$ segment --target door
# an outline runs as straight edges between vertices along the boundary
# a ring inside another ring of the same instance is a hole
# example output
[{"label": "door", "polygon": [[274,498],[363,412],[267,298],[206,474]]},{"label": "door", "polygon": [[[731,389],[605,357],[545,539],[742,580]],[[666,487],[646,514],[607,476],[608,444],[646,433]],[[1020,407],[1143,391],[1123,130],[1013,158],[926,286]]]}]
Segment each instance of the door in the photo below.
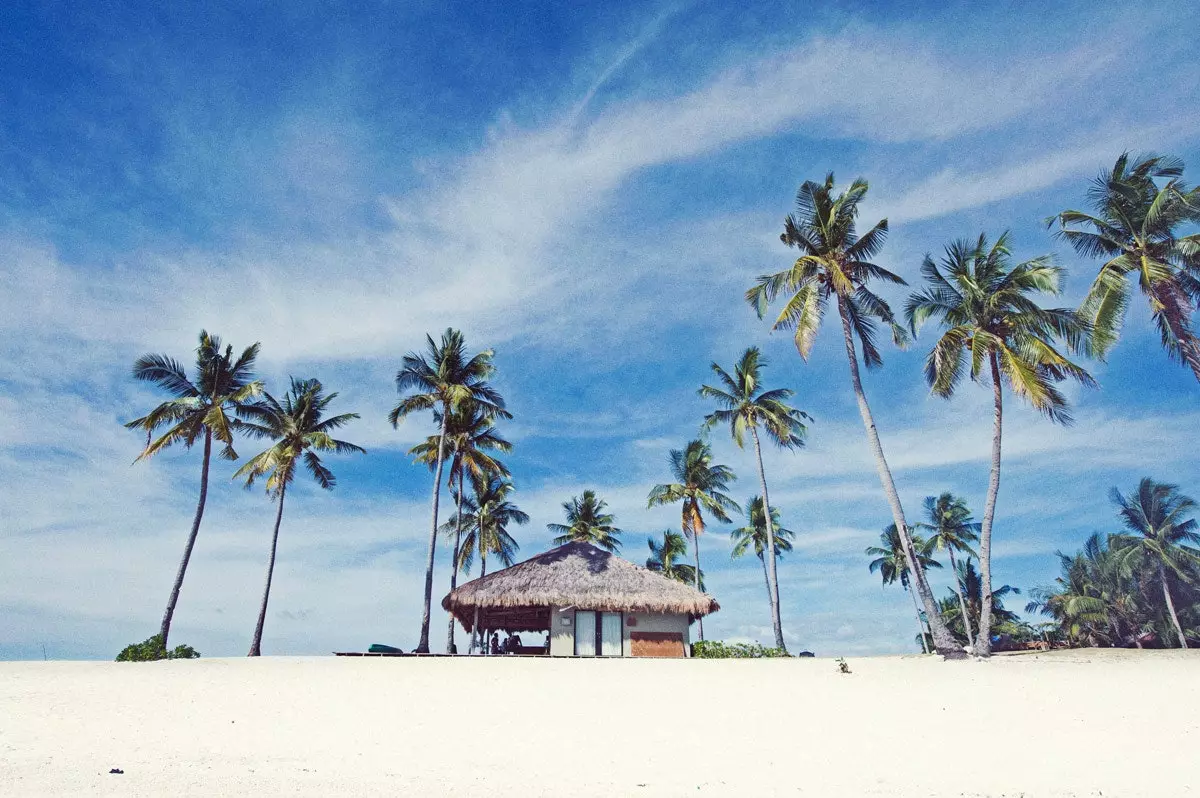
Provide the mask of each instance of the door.
[{"label": "door", "polygon": [[575,613],[575,621],[574,626],[575,636],[574,655],[579,656],[596,656],[597,621],[596,613],[592,611],[577,611]]},{"label": "door", "polygon": [[622,614],[618,612],[604,612],[601,616],[601,655],[619,657],[623,655],[622,638]]}]

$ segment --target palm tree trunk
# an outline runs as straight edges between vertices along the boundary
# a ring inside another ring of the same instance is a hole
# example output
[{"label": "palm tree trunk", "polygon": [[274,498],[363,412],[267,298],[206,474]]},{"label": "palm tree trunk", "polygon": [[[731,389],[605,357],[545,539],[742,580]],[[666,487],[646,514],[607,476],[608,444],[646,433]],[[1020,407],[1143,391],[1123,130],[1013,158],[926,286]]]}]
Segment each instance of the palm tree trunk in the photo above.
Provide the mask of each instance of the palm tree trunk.
[{"label": "palm tree trunk", "polygon": [[450,411],[448,407],[443,407],[433,494],[432,523],[428,549],[421,628],[419,641],[414,653],[429,653],[429,638],[433,583],[433,575],[437,534],[440,490],[444,461],[444,454],[447,420]]},{"label": "palm tree trunk", "polygon": [[[461,531],[463,484],[463,473],[461,460],[457,463],[458,471],[458,491],[456,505],[456,520],[455,539],[452,556],[452,568],[450,588],[451,593],[455,590],[457,582],[457,575],[459,568],[459,555],[461,540]],[[446,652],[450,654],[456,654],[455,637],[455,616],[450,612]]]},{"label": "palm tree trunk", "polygon": [[[488,646],[488,641],[485,632],[479,629],[479,609],[477,605],[474,612],[474,626],[479,636],[479,643],[481,654],[485,656],[489,655]],[[486,577],[486,551],[480,547],[480,542],[476,543],[481,556],[481,565],[480,578]],[[482,524],[480,530],[480,541],[482,540]]]},{"label": "palm tree trunk", "polygon": [[[701,591],[700,576],[699,542],[700,534],[700,530],[693,528],[693,543],[694,553],[695,571],[694,575],[695,587],[698,591]],[[697,618],[698,626],[698,634],[700,642],[704,640],[703,616]]]},{"label": "palm tree trunk", "polygon": [[750,428],[754,442],[763,501],[766,532],[766,559],[768,566],[768,576],[771,616],[776,648],[786,651],[786,646],[783,638],[780,613],[775,550],[773,535],[773,522],[766,483],[759,436],[756,427],[752,426]]},{"label": "palm tree trunk", "polygon": [[206,427],[202,463],[202,468],[199,498],[191,529],[170,595],[162,619],[159,633],[164,649],[166,648],[171,624],[188,565],[197,537],[205,507],[208,487],[212,442],[212,431]]},{"label": "palm tree trunk", "polygon": [[1168,585],[1166,571],[1160,563],[1158,569],[1161,584],[1165,601],[1176,633],[1180,643],[1180,648],[1187,649],[1188,645],[1181,625],[1177,615],[1171,593]]},{"label": "palm tree trunk", "polygon": [[277,544],[283,511],[286,483],[280,487],[277,513],[275,521],[263,596],[256,626],[248,656],[255,657],[261,655],[261,641],[264,627],[273,575],[273,570],[276,558]]},{"label": "palm tree trunk", "polygon": [[937,606],[923,569],[915,555],[915,551],[895,484],[885,457],[874,420],[862,386],[857,357],[850,320],[844,304],[845,300],[839,295],[838,304],[853,388],[880,479],[904,548],[905,554],[909,561],[916,589],[929,621],[931,635],[937,652],[948,659],[966,659],[966,654],[956,642],[938,613]]},{"label": "palm tree trunk", "polygon": [[997,356],[993,350],[989,356],[994,396],[994,426],[989,483],[981,529],[979,550],[981,587],[980,605],[980,619],[974,648],[977,655],[984,657],[990,656],[992,604],[990,549],[995,509],[1000,482],[1003,403],[1001,378]]},{"label": "palm tree trunk", "polygon": [[758,555],[760,562],[763,568],[764,579],[768,596],[768,601],[771,602],[775,597],[771,589],[771,584],[764,554],[760,553]]},{"label": "palm tree trunk", "polygon": [[959,600],[961,615],[963,621],[968,644],[973,649],[975,645],[970,621],[970,617],[964,597],[962,580],[959,577],[956,560],[953,549],[948,547],[947,550],[955,577],[956,592]]},{"label": "palm tree trunk", "polygon": [[920,609],[916,599],[915,592],[907,588],[902,586],[905,591],[910,594],[914,607],[915,615],[918,621],[918,625],[922,651],[925,655],[929,653],[926,643],[926,628],[921,616]]}]

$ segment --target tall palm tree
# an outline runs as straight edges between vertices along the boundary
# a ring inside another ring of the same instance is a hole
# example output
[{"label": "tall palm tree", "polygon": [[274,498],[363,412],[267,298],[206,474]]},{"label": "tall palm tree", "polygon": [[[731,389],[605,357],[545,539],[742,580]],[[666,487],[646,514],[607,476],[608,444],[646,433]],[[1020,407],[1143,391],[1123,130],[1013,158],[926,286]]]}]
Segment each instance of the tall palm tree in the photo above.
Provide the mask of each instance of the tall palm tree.
[{"label": "tall palm tree", "polygon": [[[749,347],[743,354],[731,375],[715,362],[710,367],[722,386],[718,389],[704,384],[699,390],[699,395],[715,401],[721,408],[704,417],[707,428],[728,422],[733,440],[740,449],[744,446],[745,431],[749,429],[754,445],[764,506],[768,517],[772,517],[763,463],[759,428],[763,430],[771,441],[786,450],[802,447],[807,429],[803,421],[812,421],[807,414],[790,406],[787,402],[795,393],[789,389],[763,390],[760,373],[767,362],[757,347]],[[767,557],[772,622],[776,648],[786,650],[782,634],[775,550],[771,548]]]},{"label": "tall palm tree", "polygon": [[[484,410],[468,402],[452,414],[447,423],[446,441],[451,453],[448,483],[456,502],[450,583],[451,592],[457,587],[458,563],[463,523],[464,476],[468,472],[481,478],[490,473],[505,477],[509,476],[508,467],[487,452],[510,453],[513,445],[495,431],[493,421]],[[426,464],[431,470],[435,470],[440,439],[438,435],[432,435],[409,450],[409,454],[418,462]],[[456,653],[455,636],[455,619],[451,615],[448,625],[446,653]],[[435,412],[435,422],[440,425],[440,417]]]},{"label": "tall palm tree", "polygon": [[703,572],[698,573],[695,567],[682,561],[687,556],[687,540],[681,533],[668,529],[663,532],[663,541],[659,542],[652,538],[647,538],[651,555],[646,561],[646,567],[650,570],[661,574],[676,581],[696,585],[699,590],[704,591]]},{"label": "tall palm tree", "polygon": [[969,557],[978,556],[971,546],[978,538],[981,526],[973,520],[971,513],[964,500],[947,491],[936,497],[931,496],[925,497],[924,508],[928,521],[914,524],[914,529],[921,529],[929,533],[928,540],[934,550],[948,552],[952,572],[956,574],[955,592],[958,598],[967,644],[974,650],[975,644],[970,617],[964,596],[965,589],[962,580],[957,578],[959,574],[959,565],[956,559],[956,552],[966,553]]},{"label": "tall palm tree", "polygon": [[[136,360],[131,373],[135,379],[150,382],[167,391],[173,398],[161,403],[148,414],[124,425],[128,428],[144,430],[147,436],[145,448],[134,462],[146,459],[174,444],[182,443],[188,450],[202,437],[203,447],[199,497],[191,528],[162,619],[159,633],[163,647],[167,646],[170,628],[188,564],[195,544],[206,504],[213,438],[224,445],[219,456],[233,461],[238,457],[233,447],[233,432],[236,420],[230,416],[233,409],[257,396],[262,391],[262,383],[254,379],[253,369],[259,350],[258,342],[248,347],[235,360],[231,346],[222,349],[220,337],[201,331],[196,356],[194,381],[188,379],[184,367],[174,359],[162,354],[146,354]],[[154,440],[153,435],[164,427],[166,431]]]},{"label": "tall palm tree", "polygon": [[423,355],[412,353],[405,355],[396,378],[397,389],[402,398],[389,415],[389,421],[395,426],[411,413],[430,410],[439,412],[439,439],[433,490],[431,531],[429,539],[421,630],[416,652],[428,654],[435,551],[438,528],[438,515],[448,420],[461,405],[470,401],[491,417],[511,418],[500,395],[487,381],[495,372],[492,350],[485,350],[471,357],[467,357],[465,340],[461,332],[448,328],[437,343],[427,334],[427,352]]},{"label": "tall palm tree", "polygon": [[[493,474],[480,476],[472,474],[471,479],[473,495],[464,501],[464,508],[468,511],[462,522],[466,531],[459,554],[459,566],[464,573],[469,572],[475,555],[480,556],[480,578],[487,575],[487,556],[493,553],[506,567],[512,565],[519,546],[508,531],[511,524],[523,525],[529,521],[529,516],[508,499],[515,489],[507,478]],[[475,612],[471,650],[478,644],[482,647],[485,642],[479,628],[478,607]]]},{"label": "tall palm tree", "polygon": [[[772,329],[792,329],[799,356],[807,360],[830,299],[834,300],[839,315],[852,386],[880,478],[903,548],[914,558],[912,537],[862,384],[855,340],[861,348],[864,363],[870,369],[883,363],[876,342],[876,321],[887,326],[896,345],[905,345],[908,337],[886,302],[867,287],[873,278],[904,285],[902,278],[868,260],[882,249],[888,230],[887,219],[882,220],[860,237],[856,230],[858,207],[868,190],[867,182],[859,178],[843,193],[835,195],[833,173],[828,174],[824,182],[806,181],[797,194],[797,213],[788,216],[780,240],[802,252],[790,269],[760,277],[745,295],[761,319],[772,302],[785,293],[788,297]],[[939,653],[950,658],[966,657],[938,615],[936,602],[922,569],[913,570],[913,583],[930,622],[932,636]]]},{"label": "tall palm tree", "polygon": [[1169,582],[1169,575],[1180,580],[1193,579],[1200,562],[1200,538],[1196,519],[1184,517],[1196,510],[1197,502],[1180,493],[1177,486],[1155,482],[1149,478],[1142,478],[1135,493],[1125,496],[1114,487],[1110,497],[1118,507],[1122,523],[1131,534],[1110,535],[1110,547],[1127,571],[1142,568],[1152,569],[1156,576],[1180,649],[1189,647],[1177,612]]},{"label": "tall palm tree", "polygon": [[[746,506],[747,525],[734,529],[731,533],[732,550],[731,558],[736,559],[742,557],[752,549],[762,565],[769,598],[778,602],[778,596],[773,593],[765,555],[768,537],[766,519],[762,496],[753,496]],[[781,526],[778,509],[772,507],[772,531],[771,536],[776,558],[780,558],[782,554],[793,551],[794,532]]]},{"label": "tall palm tree", "polygon": [[[655,485],[648,495],[648,507],[681,502],[681,530],[685,538],[693,540],[694,568],[694,581],[697,589],[702,590],[700,583],[699,537],[705,531],[704,510],[721,522],[730,522],[726,509],[741,509],[725,492],[730,481],[736,480],[736,475],[726,466],[714,463],[711,449],[705,441],[697,439],[688,442],[683,450],[670,450],[669,459],[671,472],[677,482]],[[702,617],[698,621],[699,639],[704,640]]]},{"label": "tall palm tree", "polygon": [[880,535],[881,546],[866,547],[865,555],[876,558],[869,563],[870,573],[880,572],[883,586],[899,582],[904,590],[911,595],[920,631],[920,637],[923,653],[929,653],[925,636],[926,622],[935,616],[927,615],[923,619],[921,608],[911,587],[915,582],[912,574],[921,573],[930,568],[941,568],[941,564],[932,556],[933,548],[931,543],[922,539],[920,535],[911,533],[913,547],[917,554],[918,569],[910,566],[913,561],[909,558],[908,549],[894,524],[889,524]]},{"label": "tall palm tree", "polygon": [[[966,619],[979,616],[983,593],[981,574],[975,569],[973,560],[969,559],[959,563],[956,569],[956,583],[961,586],[961,592],[955,590],[953,594],[940,602],[940,610],[949,627],[962,643],[969,645],[969,638],[966,632]],[[1008,585],[1004,585],[991,592],[992,614],[998,629],[1010,635],[1021,627],[1021,621],[1018,615],[1004,607],[1003,599],[1010,595],[1019,595],[1021,591]],[[966,596],[966,609],[962,608],[961,599]]]},{"label": "tall palm tree", "polygon": [[235,473],[234,479],[244,477],[249,489],[259,477],[267,476],[265,487],[268,495],[278,499],[263,597],[248,656],[259,656],[270,592],[286,491],[294,478],[298,461],[303,458],[305,466],[322,489],[332,489],[336,483],[334,475],[322,462],[317,452],[366,453],[361,447],[332,437],[329,433],[360,417],[354,412],[323,418],[325,412],[338,393],[324,394],[324,387],[317,379],[299,380],[292,378],[291,387],[280,402],[267,392],[258,400],[238,407],[239,428],[253,437],[273,440],[273,445],[249,460]]},{"label": "tall palm tree", "polygon": [[1140,289],[1150,303],[1151,314],[1169,356],[1192,370],[1200,381],[1200,340],[1193,326],[1193,305],[1200,305],[1200,234],[1180,236],[1177,228],[1200,219],[1200,189],[1189,189],[1182,181],[1184,164],[1174,157],[1150,155],[1131,158],[1128,152],[1120,154],[1111,170],[1097,176],[1087,194],[1093,214],[1069,209],[1047,220],[1047,225],[1059,224],[1056,236],[1066,240],[1081,256],[1106,259],[1079,310],[1093,328],[1092,351],[1103,358],[1118,340],[1130,296],[1129,276],[1136,275]]},{"label": "tall palm tree", "polygon": [[[989,246],[984,234],[974,242],[960,240],[949,245],[940,265],[927,255],[921,268],[928,286],[910,297],[904,311],[914,333],[930,318],[938,318],[945,329],[925,361],[925,376],[934,393],[945,398],[952,396],[962,377],[969,356],[971,380],[978,382],[990,381],[993,394],[993,433],[988,491],[981,525],[979,555],[984,594],[991,593],[991,539],[1000,482],[1004,384],[1052,421],[1071,424],[1066,400],[1054,384],[1069,378],[1090,386],[1095,384],[1090,374],[1058,351],[1054,344],[1060,339],[1077,352],[1086,340],[1088,329],[1075,312],[1065,309],[1043,309],[1033,299],[1034,294],[1058,295],[1063,273],[1047,255],[1011,266],[1007,232]],[[990,654],[991,604],[983,602],[974,652],[982,657]]]},{"label": "tall palm tree", "polygon": [[567,521],[566,525],[555,523],[547,524],[547,530],[558,534],[553,540],[555,546],[573,542],[583,542],[595,545],[613,553],[618,552],[621,546],[620,536],[623,531],[614,526],[614,515],[604,512],[608,504],[591,490],[585,490],[581,497],[574,497],[569,501],[562,504]]}]

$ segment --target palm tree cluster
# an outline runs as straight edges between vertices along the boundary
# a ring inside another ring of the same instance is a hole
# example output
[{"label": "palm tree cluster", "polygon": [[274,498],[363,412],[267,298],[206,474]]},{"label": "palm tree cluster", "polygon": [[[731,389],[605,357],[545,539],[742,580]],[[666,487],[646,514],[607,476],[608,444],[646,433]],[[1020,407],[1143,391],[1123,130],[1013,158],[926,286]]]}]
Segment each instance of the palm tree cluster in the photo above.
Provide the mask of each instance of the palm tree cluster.
[{"label": "palm tree cluster", "polygon": [[1130,647],[1158,646],[1186,648],[1200,643],[1200,532],[1193,514],[1197,511],[1196,503],[1173,486],[1144,477],[1128,496],[1114,488],[1110,494],[1124,531],[1089,537],[1082,550],[1070,556],[1059,552],[1061,573],[1052,587],[1035,589],[1025,611],[1042,613],[1053,621],[1056,635],[1068,645]]}]

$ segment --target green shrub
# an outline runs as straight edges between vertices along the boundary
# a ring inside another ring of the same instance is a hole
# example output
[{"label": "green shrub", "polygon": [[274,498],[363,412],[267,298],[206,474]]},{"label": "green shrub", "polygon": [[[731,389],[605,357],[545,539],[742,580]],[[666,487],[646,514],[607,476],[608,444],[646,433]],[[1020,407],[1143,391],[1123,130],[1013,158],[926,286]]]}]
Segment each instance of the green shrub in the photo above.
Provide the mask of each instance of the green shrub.
[{"label": "green shrub", "polygon": [[692,656],[698,658],[774,658],[791,656],[781,649],[769,648],[759,644],[733,643],[725,643],[721,641],[706,641],[697,641],[692,646]]},{"label": "green shrub", "polygon": [[165,650],[161,634],[157,634],[140,643],[129,644],[116,657],[116,662],[133,662],[154,661],[166,659],[190,659],[199,658],[200,654],[190,646],[182,644],[169,651]]}]

